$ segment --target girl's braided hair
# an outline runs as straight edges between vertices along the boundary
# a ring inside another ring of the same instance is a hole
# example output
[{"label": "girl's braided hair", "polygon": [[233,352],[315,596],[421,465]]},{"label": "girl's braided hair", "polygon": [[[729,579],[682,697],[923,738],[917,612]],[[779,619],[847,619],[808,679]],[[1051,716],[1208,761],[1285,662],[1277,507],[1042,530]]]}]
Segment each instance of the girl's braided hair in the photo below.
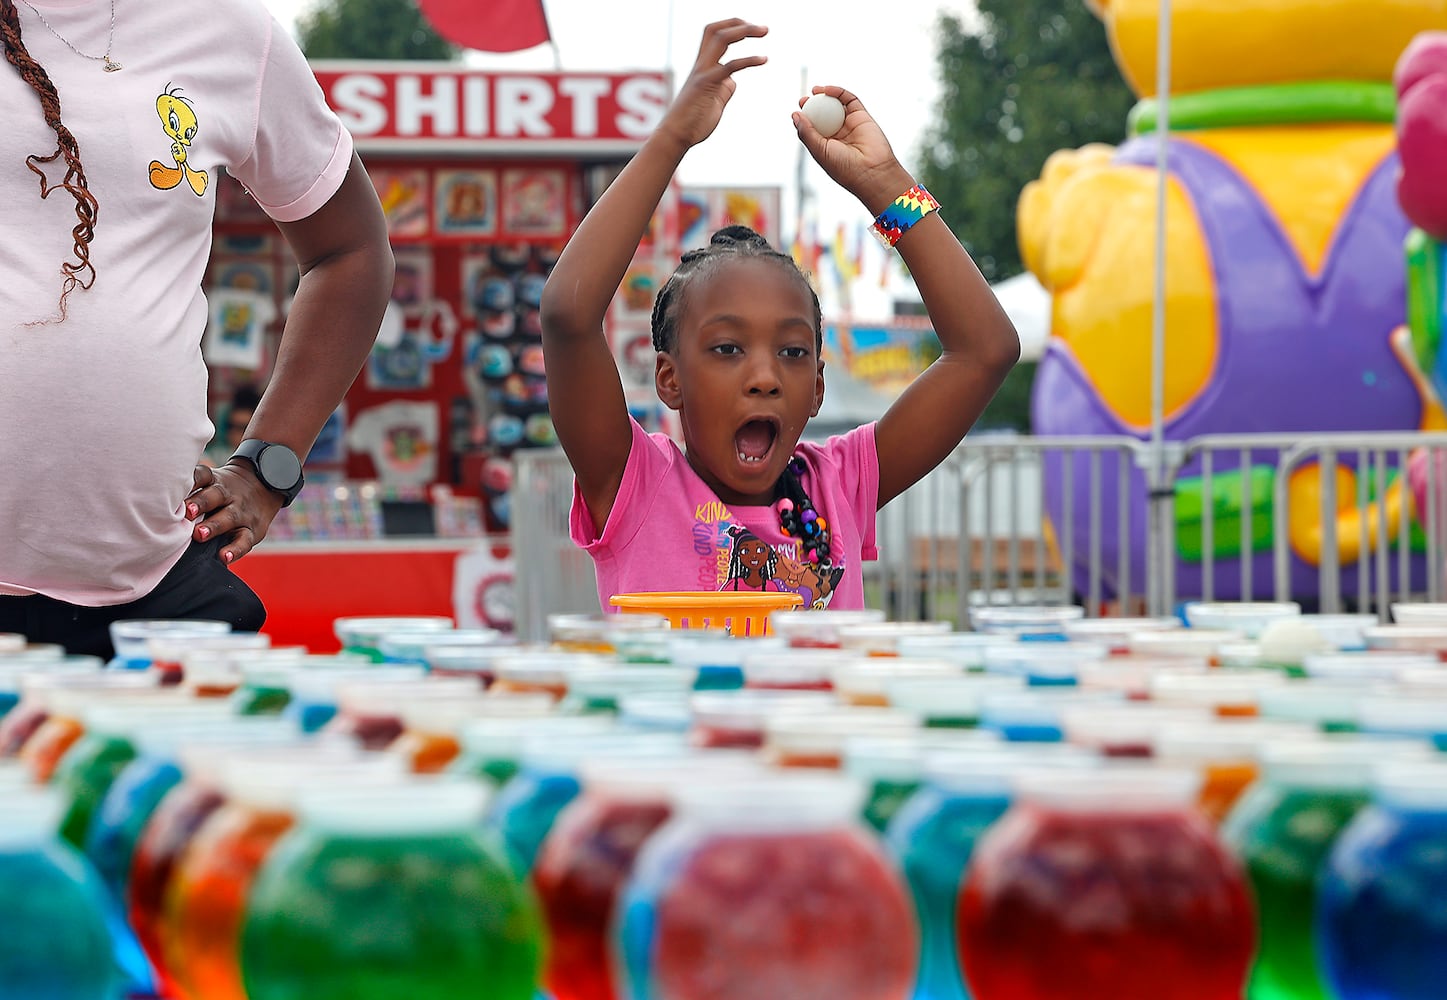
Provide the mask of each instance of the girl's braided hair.
[{"label": "girl's braided hair", "polygon": [[[72,229],[74,261],[65,261],[60,267],[64,277],[59,303],[61,321],[66,317],[66,298],[77,287],[89,290],[97,275],[90,259],[90,250],[99,203],[89,189],[77,141],[62,121],[59,95],[47,72],[29,53],[24,43],[15,0],[0,0],[0,43],[6,59],[38,96],[45,122],[57,134],[56,150],[45,157],[35,153],[26,157],[26,165],[39,179],[41,198],[45,198],[58,188],[64,189],[75,200],[77,223]],[[63,159],[66,166],[65,178],[58,184],[50,184],[40,165]]]},{"label": "girl's braided hair", "polygon": [[658,294],[652,311],[651,326],[654,350],[661,352],[671,352],[676,346],[678,321],[686,288],[695,276],[716,266],[718,262],[743,258],[754,258],[774,261],[789,270],[809,293],[813,307],[813,319],[816,336],[816,351],[822,347],[822,314],[818,297],[805,275],[790,256],[773,248],[762,235],[746,226],[734,225],[718,230],[711,238],[709,246],[688,251],[682,255],[680,263]]}]

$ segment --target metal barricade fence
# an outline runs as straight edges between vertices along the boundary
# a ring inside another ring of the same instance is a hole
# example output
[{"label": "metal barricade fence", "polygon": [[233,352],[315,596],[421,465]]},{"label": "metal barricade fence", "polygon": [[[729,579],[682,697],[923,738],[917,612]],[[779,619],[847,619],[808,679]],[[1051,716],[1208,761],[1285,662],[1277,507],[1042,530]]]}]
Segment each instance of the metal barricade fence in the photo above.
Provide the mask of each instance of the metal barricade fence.
[{"label": "metal barricade fence", "polygon": [[[1006,604],[1067,603],[1074,599],[1070,569],[1084,556],[1085,571],[1079,581],[1082,599],[1099,612],[1108,590],[1131,594],[1133,580],[1145,586],[1145,543],[1136,540],[1137,527],[1144,536],[1144,513],[1130,510],[1131,476],[1139,474],[1145,445],[1134,438],[983,436],[965,441],[937,470],[879,511],[879,560],[868,573],[866,593],[899,620],[946,618],[967,629],[972,604]],[[1057,516],[1049,517],[1047,480],[1056,483]],[[1115,540],[1106,551],[1107,523]],[[1107,586],[1107,561],[1114,571]]]},{"label": "metal barricade fence", "polygon": [[[897,620],[948,619],[968,629],[970,607],[980,604],[1082,603],[1090,615],[1170,612],[1182,600],[1298,600],[1311,609],[1332,612],[1349,607],[1385,616],[1392,600],[1442,599],[1447,587],[1447,433],[1219,435],[1167,443],[1164,489],[1148,491],[1149,444],[1133,437],[978,436],[968,439],[937,469],[878,513],[879,561],[864,565],[866,602]],[[520,452],[512,508],[520,636],[528,641],[545,638],[547,613],[598,611],[591,560],[569,542],[567,526],[572,474],[561,451]],[[1408,462],[1415,462],[1426,494],[1414,530],[1407,515],[1417,508],[1407,489]],[[1163,532],[1151,541],[1148,506],[1160,503]]]},{"label": "metal barricade fence", "polygon": [[[1379,432],[1356,434],[1267,434],[1206,436],[1165,445],[1165,482],[1154,502],[1147,484],[1149,445],[1135,438],[979,437],[965,441],[941,468],[880,512],[880,584],[868,593],[897,618],[948,617],[965,627],[971,604],[1082,603],[1090,614],[1170,613],[1183,600],[1295,600],[1324,614],[1350,608],[1386,616],[1393,600],[1441,600],[1447,587],[1447,434]],[[1418,462],[1423,501],[1420,512],[1406,484],[1409,461]],[[1154,546],[1149,536],[1149,503],[1161,503],[1163,533]],[[1339,477],[1351,493],[1338,493]]]},{"label": "metal barricade fence", "polygon": [[547,639],[547,614],[571,612],[597,614],[600,610],[592,559],[571,541],[568,528],[573,478],[572,469],[561,449],[525,450],[515,455],[515,471],[511,502],[511,528],[516,600],[516,634],[522,642],[541,642]]},{"label": "metal barricade fence", "polygon": [[[1320,611],[1331,614],[1344,607],[1342,588],[1348,568],[1342,558],[1355,548],[1355,608],[1387,617],[1392,600],[1406,601],[1421,595],[1434,602],[1443,599],[1444,528],[1447,524],[1447,499],[1443,486],[1442,471],[1447,434],[1404,433],[1316,435],[1283,448],[1275,480],[1275,535],[1289,540],[1288,488],[1292,477],[1315,461],[1320,488],[1317,516],[1322,527],[1318,578]],[[1413,560],[1411,513],[1416,504],[1409,489],[1409,467],[1414,458],[1421,463],[1422,509],[1416,512],[1422,536],[1423,559]],[[1289,599],[1293,588],[1287,545],[1278,543],[1274,553],[1274,581],[1277,600]],[[1354,471],[1355,494],[1347,505],[1340,502],[1338,477],[1345,458]],[[1357,527],[1355,536],[1340,537],[1342,520]],[[1420,564],[1414,578],[1414,561]]]}]

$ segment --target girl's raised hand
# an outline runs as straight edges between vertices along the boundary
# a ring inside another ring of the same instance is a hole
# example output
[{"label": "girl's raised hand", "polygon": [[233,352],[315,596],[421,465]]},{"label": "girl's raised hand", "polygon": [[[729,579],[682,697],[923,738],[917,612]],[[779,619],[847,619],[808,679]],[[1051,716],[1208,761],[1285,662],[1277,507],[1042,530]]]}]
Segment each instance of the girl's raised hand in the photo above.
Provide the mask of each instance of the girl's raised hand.
[{"label": "girl's raised hand", "polygon": [[[909,175],[899,163],[885,135],[856,95],[837,86],[814,86],[813,93],[834,96],[845,106],[844,123],[832,137],[824,138],[800,110],[791,115],[800,139],[811,155],[834,181],[860,199],[875,214],[910,185]],[[808,97],[799,100],[801,109]]]},{"label": "girl's raised hand", "polygon": [[767,57],[756,55],[722,61],[732,45],[744,39],[763,37],[769,28],[736,18],[710,24],[705,28],[697,60],[658,129],[670,133],[688,148],[707,138],[718,125],[724,108],[737,88],[733,75],[743,69],[764,64]]}]

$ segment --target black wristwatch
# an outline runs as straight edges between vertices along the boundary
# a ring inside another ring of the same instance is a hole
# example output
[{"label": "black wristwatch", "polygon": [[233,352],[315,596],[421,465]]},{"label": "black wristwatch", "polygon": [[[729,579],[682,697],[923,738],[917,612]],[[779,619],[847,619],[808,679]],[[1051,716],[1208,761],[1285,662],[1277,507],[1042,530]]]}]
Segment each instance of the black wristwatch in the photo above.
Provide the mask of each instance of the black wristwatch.
[{"label": "black wristwatch", "polygon": [[304,486],[302,464],[296,453],[285,445],[253,439],[243,440],[231,458],[243,458],[252,464],[262,484],[283,497],[282,507],[289,506]]}]

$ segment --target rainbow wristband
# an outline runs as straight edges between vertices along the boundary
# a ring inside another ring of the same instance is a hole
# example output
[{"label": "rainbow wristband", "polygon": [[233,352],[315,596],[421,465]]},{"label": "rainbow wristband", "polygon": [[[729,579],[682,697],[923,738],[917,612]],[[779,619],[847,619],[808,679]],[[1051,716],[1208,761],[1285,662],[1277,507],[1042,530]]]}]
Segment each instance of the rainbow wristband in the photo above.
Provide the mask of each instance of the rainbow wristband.
[{"label": "rainbow wristband", "polygon": [[926,216],[940,208],[939,204],[922,185],[916,184],[894,200],[876,219],[873,226],[873,233],[886,248],[893,248],[905,232]]}]

